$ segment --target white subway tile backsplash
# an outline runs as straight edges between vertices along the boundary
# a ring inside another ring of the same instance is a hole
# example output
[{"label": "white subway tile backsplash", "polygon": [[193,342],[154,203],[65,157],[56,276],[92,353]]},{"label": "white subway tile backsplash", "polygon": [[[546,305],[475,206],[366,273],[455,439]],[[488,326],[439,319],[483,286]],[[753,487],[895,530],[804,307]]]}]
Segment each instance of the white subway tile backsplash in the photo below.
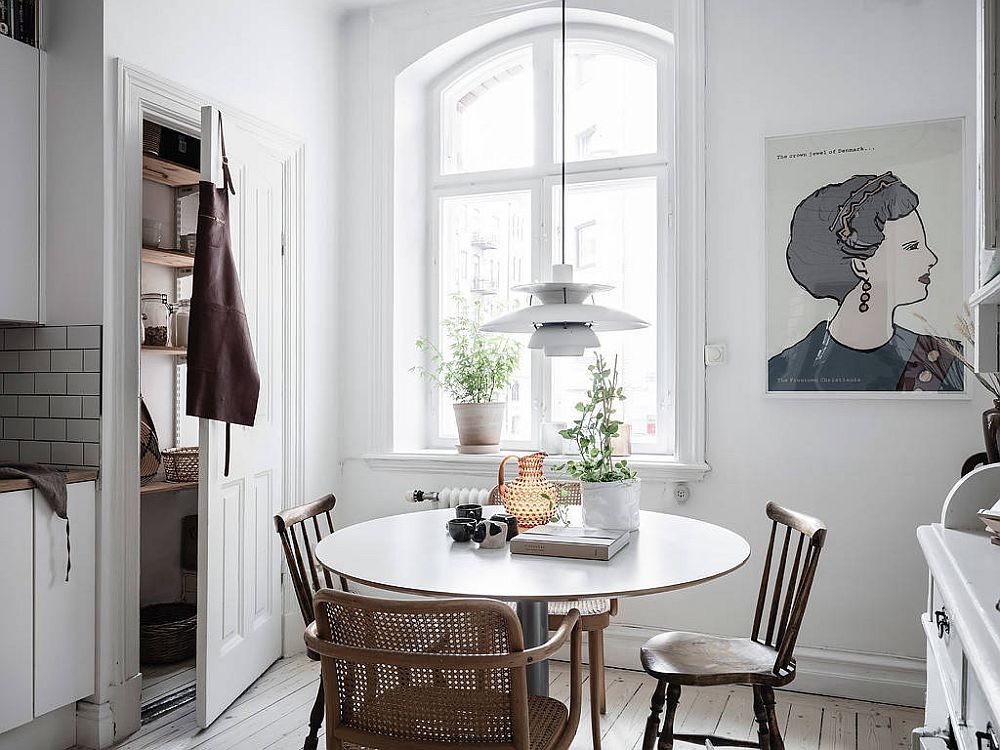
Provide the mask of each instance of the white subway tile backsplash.
[{"label": "white subway tile backsplash", "polygon": [[21,351],[19,354],[19,371],[24,373],[31,372],[48,372],[50,369],[50,351]]},{"label": "white subway tile backsplash", "polygon": [[85,418],[100,418],[100,396],[82,396],[82,416]]},{"label": "white subway tile backsplash", "polygon": [[19,462],[19,442],[15,440],[0,440],[0,461],[7,462]]},{"label": "white subway tile backsplash", "polygon": [[99,348],[101,344],[101,339],[100,326],[72,326],[67,329],[67,341],[66,345],[68,348],[95,349]]},{"label": "white subway tile backsplash", "polygon": [[36,373],[34,391],[37,394],[50,394],[59,395],[68,393],[67,386],[67,381],[68,375],[64,373]]},{"label": "white subway tile backsplash", "polygon": [[0,417],[5,416],[18,416],[18,397],[14,395],[0,395]]},{"label": "white subway tile backsplash", "polygon": [[34,349],[34,328],[9,328],[4,331],[4,348],[9,351],[12,350],[29,350]]},{"label": "white subway tile backsplash", "polygon": [[100,436],[100,421],[91,419],[81,419],[79,420],[69,420],[66,424],[66,439],[75,442],[99,442]]},{"label": "white subway tile backsplash", "polygon": [[17,415],[23,417],[45,417],[49,416],[49,396],[18,396]]},{"label": "white subway tile backsplash", "polygon": [[82,400],[80,396],[52,396],[50,399],[50,416],[55,417],[78,418],[82,417]]},{"label": "white subway tile backsplash", "polygon": [[0,461],[38,462],[60,467],[99,467],[100,461],[101,326],[83,325],[0,329]]},{"label": "white subway tile backsplash", "polygon": [[100,350],[85,350],[83,354],[83,372],[100,372],[101,362],[101,355]]},{"label": "white subway tile backsplash", "polygon": [[61,350],[51,352],[51,364],[50,368],[52,372],[83,372],[83,350]]},{"label": "white subway tile backsplash", "polygon": [[35,349],[62,349],[66,348],[67,336],[67,328],[63,326],[46,327],[35,328]]},{"label": "white subway tile backsplash", "polygon": [[3,375],[3,390],[6,395],[19,395],[23,394],[32,395],[35,393],[35,376],[32,374],[9,373]]},{"label": "white subway tile backsplash", "polygon": [[51,443],[51,462],[56,463],[80,465],[83,464],[83,443],[57,442]]},{"label": "white subway tile backsplash", "polygon": [[34,435],[37,440],[55,440],[62,441],[67,439],[67,422],[63,419],[35,419]]},{"label": "white subway tile backsplash", "polygon": [[69,394],[92,395],[100,395],[100,375],[96,373],[71,373],[66,376],[67,380],[65,393]]},{"label": "white subway tile backsplash", "polygon": [[21,441],[19,448],[19,461],[25,463],[48,463],[55,459],[51,459],[50,443],[33,441]]},{"label": "white subway tile backsplash", "polygon": [[4,439],[28,440],[32,440],[34,436],[34,420],[29,418],[11,417],[5,417],[3,420]]}]

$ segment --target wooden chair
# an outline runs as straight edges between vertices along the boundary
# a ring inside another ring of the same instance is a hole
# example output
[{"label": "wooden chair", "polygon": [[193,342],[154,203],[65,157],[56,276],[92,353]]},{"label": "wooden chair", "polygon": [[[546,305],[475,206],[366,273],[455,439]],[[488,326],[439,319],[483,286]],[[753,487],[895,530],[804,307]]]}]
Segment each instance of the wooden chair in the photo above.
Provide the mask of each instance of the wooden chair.
[{"label": "wooden chair", "polygon": [[[332,575],[315,561],[313,548],[326,535],[335,531],[331,513],[337,501],[332,493],[316,501],[285,510],[273,517],[305,626],[313,622],[313,594],[324,586],[328,588],[333,586]],[[318,746],[318,732],[323,720],[324,702],[323,686],[321,682],[310,716],[310,730],[304,744],[304,750],[315,750]],[[348,591],[346,579],[340,578],[340,584],[344,591]],[[318,654],[307,650],[309,657],[314,660],[319,660]],[[325,517],[325,521],[321,524],[320,517]]]},{"label": "wooden chair", "polygon": [[[550,602],[548,606],[548,630],[553,631],[558,630],[567,612],[574,608],[580,611],[581,629],[587,633],[588,651],[588,661],[590,672],[590,690],[592,743],[594,750],[601,750],[601,737],[600,716],[606,713],[606,689],[604,657],[604,630],[610,625],[611,617],[618,614],[618,600],[605,598],[560,602]],[[566,481],[550,480],[560,494],[556,500],[571,505],[581,505],[581,484],[577,481]],[[498,487],[494,487],[488,502],[493,505],[500,504]]]},{"label": "wooden chair", "polygon": [[[500,601],[460,599],[422,601],[375,599],[326,588],[315,595],[315,622],[306,629],[306,644],[321,657],[322,678],[326,689],[327,749],[374,747],[387,750],[451,748],[455,750],[563,750],[569,747],[578,726],[582,700],[581,633],[577,611],[568,612],[560,629],[545,645],[525,650],[520,622],[509,607]],[[571,691],[569,708],[557,699],[527,694],[526,666],[551,658],[568,639],[571,645]]]},{"label": "wooden chair", "polygon": [[[789,684],[796,677],[793,651],[805,611],[826,534],[826,526],[818,519],[768,503],[766,513],[772,524],[751,634],[749,639],[730,638],[683,632],[667,632],[651,639],[641,648],[641,661],[646,672],[658,679],[643,740],[643,750],[652,750],[658,734],[660,713],[666,699],[666,713],[657,745],[660,750],[672,750],[674,739],[703,745],[707,739],[717,746],[759,747],[763,750],[783,750],[784,746],[776,718],[774,688]],[[744,685],[752,687],[754,711],[758,729],[758,743],[704,735],[674,734],[673,723],[682,685],[704,686],[717,685]],[[779,526],[785,528],[778,551],[776,547]],[[789,554],[795,532],[794,557],[789,567]],[[775,569],[769,602],[768,593],[773,568]]]}]

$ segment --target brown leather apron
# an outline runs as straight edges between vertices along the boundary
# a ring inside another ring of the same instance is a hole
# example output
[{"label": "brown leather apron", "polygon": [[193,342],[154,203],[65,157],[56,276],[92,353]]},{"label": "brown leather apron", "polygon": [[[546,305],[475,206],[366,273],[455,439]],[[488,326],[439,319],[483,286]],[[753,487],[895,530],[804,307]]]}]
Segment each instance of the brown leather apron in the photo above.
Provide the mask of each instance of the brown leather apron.
[{"label": "brown leather apron", "polygon": [[230,423],[250,426],[254,424],[260,387],[260,380],[245,312],[238,274],[232,255],[229,222],[229,192],[235,193],[227,159],[220,113],[219,121],[224,183],[220,189],[211,182],[201,181],[189,330],[187,378],[187,415],[226,422],[225,475],[229,473]]}]

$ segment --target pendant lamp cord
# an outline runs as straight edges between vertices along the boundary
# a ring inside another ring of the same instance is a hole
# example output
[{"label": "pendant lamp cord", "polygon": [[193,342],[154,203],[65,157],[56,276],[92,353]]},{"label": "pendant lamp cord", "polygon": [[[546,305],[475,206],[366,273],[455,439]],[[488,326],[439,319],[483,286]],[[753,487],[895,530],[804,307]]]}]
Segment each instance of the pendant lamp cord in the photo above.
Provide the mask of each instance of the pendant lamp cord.
[{"label": "pendant lamp cord", "polygon": [[566,21],[567,11],[566,0],[562,0],[561,9],[561,90],[562,115],[561,120],[561,220],[561,263],[566,264],[566,161],[567,157],[566,152],[567,143],[566,132],[567,109],[566,105],[567,55],[566,47],[567,41],[567,30]]}]

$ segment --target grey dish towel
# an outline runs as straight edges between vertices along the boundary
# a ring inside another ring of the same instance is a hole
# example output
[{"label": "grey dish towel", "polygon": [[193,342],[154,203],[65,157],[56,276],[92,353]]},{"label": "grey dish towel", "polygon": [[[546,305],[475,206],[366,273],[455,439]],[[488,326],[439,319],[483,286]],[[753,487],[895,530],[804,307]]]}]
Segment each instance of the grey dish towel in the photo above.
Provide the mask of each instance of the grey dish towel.
[{"label": "grey dish towel", "polygon": [[8,463],[0,465],[0,479],[27,479],[33,482],[36,489],[47,502],[55,514],[66,521],[67,555],[66,581],[68,581],[71,566],[70,555],[70,530],[67,509],[67,477],[65,472],[38,464],[20,464]]}]

